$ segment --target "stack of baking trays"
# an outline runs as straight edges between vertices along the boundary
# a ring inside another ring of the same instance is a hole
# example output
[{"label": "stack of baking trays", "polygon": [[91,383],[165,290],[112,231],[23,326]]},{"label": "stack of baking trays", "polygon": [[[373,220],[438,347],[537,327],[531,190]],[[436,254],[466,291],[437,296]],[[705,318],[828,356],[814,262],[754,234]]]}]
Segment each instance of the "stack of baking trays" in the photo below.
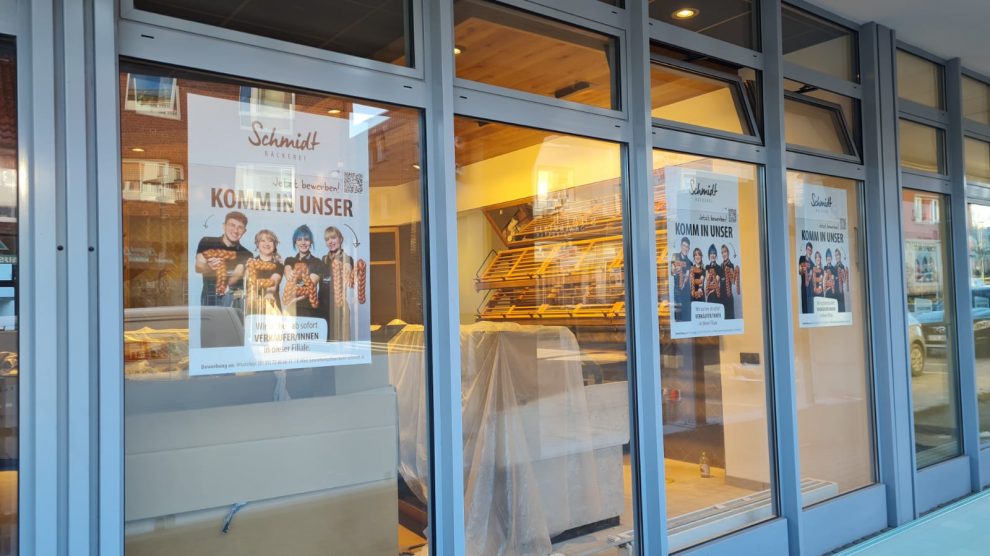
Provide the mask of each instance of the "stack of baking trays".
[{"label": "stack of baking trays", "polygon": [[[478,309],[478,320],[518,322],[532,324],[559,325],[622,326],[625,318],[624,251],[622,237],[622,209],[620,195],[564,202],[552,210],[541,211],[509,233],[501,233],[507,248],[499,251],[492,250],[475,276],[475,289],[488,292]],[[658,217],[656,221],[656,245],[660,319],[668,319],[666,256],[666,221]],[[664,215],[666,205],[662,188],[655,190],[655,207],[658,215]]]}]

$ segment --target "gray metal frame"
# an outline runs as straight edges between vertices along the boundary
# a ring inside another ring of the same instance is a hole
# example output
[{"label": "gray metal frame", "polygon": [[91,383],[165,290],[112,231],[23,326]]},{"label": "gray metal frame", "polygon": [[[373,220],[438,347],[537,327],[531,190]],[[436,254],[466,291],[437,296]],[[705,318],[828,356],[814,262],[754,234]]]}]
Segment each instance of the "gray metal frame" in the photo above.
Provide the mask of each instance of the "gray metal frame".
[{"label": "gray metal frame", "polygon": [[[128,0],[0,0],[0,14],[17,13],[15,18],[0,18],[0,33],[16,35],[18,60],[19,178],[21,276],[20,291],[20,544],[23,554],[123,554],[123,326],[118,74],[118,57],[130,57],[408,106],[422,110],[423,189],[431,467],[430,536],[434,554],[465,553],[458,307],[448,296],[458,283],[453,123],[455,114],[591,137],[622,144],[631,428],[636,538],[635,553],[668,555],[664,471],[655,249],[653,242],[652,157],[654,148],[760,164],[764,266],[783,282],[765,290],[768,320],[768,412],[774,497],[778,517],[682,552],[686,554],[819,554],[889,526],[903,524],[936,505],[977,490],[990,481],[990,450],[980,447],[972,334],[957,326],[962,456],[915,472],[900,212],[901,189],[912,187],[949,195],[956,313],[959,323],[971,323],[966,244],[966,200],[989,201],[990,195],[965,186],[962,137],[990,138],[990,126],[962,120],[960,76],[989,79],[899,42],[890,29],[872,23],[860,27],[801,0],[789,3],[859,32],[859,84],[782,61],[781,0],[764,0],[759,6],[762,51],[749,50],[648,18],[648,0],[628,0],[622,9],[593,0],[500,0],[503,4],[617,37],[619,110],[602,109],[456,79],[453,56],[453,19],[449,0],[411,0],[414,68],[407,68],[141,12]],[[860,180],[868,241],[871,357],[878,482],[809,508],[801,508],[800,455],[794,376],[789,227],[786,181],[788,168]],[[654,122],[650,116],[650,41],[673,45],[762,71],[763,144]],[[784,79],[792,79],[861,100],[863,130],[862,163],[787,149],[783,136]],[[926,175],[899,169],[897,126],[899,116],[945,129],[947,175]],[[944,65],[945,111],[898,100],[894,57],[897,47]]]}]

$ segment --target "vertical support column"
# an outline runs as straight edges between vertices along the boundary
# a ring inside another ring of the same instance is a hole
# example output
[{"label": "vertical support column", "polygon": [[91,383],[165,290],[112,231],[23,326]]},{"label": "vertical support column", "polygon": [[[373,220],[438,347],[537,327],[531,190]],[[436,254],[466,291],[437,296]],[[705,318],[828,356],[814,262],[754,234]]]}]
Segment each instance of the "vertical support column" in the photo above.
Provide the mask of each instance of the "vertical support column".
[{"label": "vertical support column", "polygon": [[873,343],[874,401],[875,406],[879,480],[885,485],[889,527],[895,527],[914,519],[914,472],[913,421],[907,335],[900,211],[899,162],[897,147],[897,103],[893,62],[895,44],[893,31],[871,22],[860,29],[861,70],[863,89],[864,162],[868,173],[865,187],[868,243],[867,248],[868,260],[876,262],[868,268],[870,279],[871,335]]},{"label": "vertical support column", "polygon": [[71,1],[61,3],[61,66],[62,92],[59,112],[64,113],[62,141],[65,160],[64,194],[65,258],[66,278],[64,287],[67,337],[66,348],[69,355],[66,362],[67,400],[67,492],[68,530],[67,547],[70,554],[91,554],[96,552],[96,537],[92,534],[96,521],[95,502],[95,445],[97,420],[94,413],[97,406],[94,402],[97,364],[92,346],[95,339],[96,305],[90,286],[95,268],[89,250],[94,210],[90,191],[95,182],[90,158],[91,132],[91,72],[89,14],[90,2]]},{"label": "vertical support column", "polygon": [[649,17],[647,0],[627,1],[628,94],[631,141],[627,148],[628,168],[625,185],[626,284],[627,344],[630,366],[631,421],[634,425],[632,438],[633,472],[633,488],[638,505],[635,523],[640,555],[666,555],[668,551],[666,519],[660,376],[660,340],[659,336],[654,189],[655,181],[652,170],[652,127],[650,82]]},{"label": "vertical support column", "polygon": [[93,0],[93,37],[94,123],[95,198],[98,209],[96,220],[96,265],[98,278],[96,283],[98,326],[98,449],[98,553],[104,556],[119,556],[123,555],[124,477],[123,452],[123,336],[122,215],[120,188],[119,91],[116,8],[115,0]]},{"label": "vertical support column", "polygon": [[422,60],[428,93],[425,121],[425,156],[422,166],[425,179],[424,225],[427,289],[424,297],[427,301],[426,323],[428,383],[431,483],[430,502],[431,554],[464,554],[463,452],[458,287],[458,250],[455,194],[456,190],[453,111],[454,48],[452,7],[450,0],[423,0],[424,39]]},{"label": "vertical support column", "polygon": [[66,536],[64,500],[62,494],[65,452],[62,448],[59,344],[52,341],[59,327],[59,311],[56,298],[59,251],[55,223],[57,219],[56,196],[57,192],[56,103],[54,13],[52,1],[22,0],[18,3],[19,33],[17,41],[18,95],[18,133],[19,275],[19,394],[20,416],[19,447],[19,549],[22,554],[55,556],[63,549]]},{"label": "vertical support column", "polygon": [[770,443],[776,453],[776,491],[780,515],[787,520],[790,554],[801,554],[801,524],[802,506],[800,486],[799,440],[795,388],[791,295],[793,274],[787,265],[792,256],[789,239],[789,221],[786,179],[786,142],[784,132],[784,91],[781,0],[765,0],[759,3],[765,65],[763,76],[763,107],[767,156],[764,188],[766,204],[766,259],[768,263],[768,275],[780,277],[768,291],[772,380],[772,414],[775,420]]},{"label": "vertical support column", "polygon": [[971,471],[971,490],[978,493],[981,489],[979,419],[975,370],[975,348],[972,324],[972,296],[970,282],[968,235],[967,223],[968,219],[965,168],[965,159],[961,81],[962,76],[960,59],[956,58],[947,63],[945,70],[945,93],[949,120],[946,132],[947,138],[947,168],[951,184],[950,221],[953,255],[953,287],[955,294],[956,333],[961,423],[960,439],[962,451],[969,459]]}]

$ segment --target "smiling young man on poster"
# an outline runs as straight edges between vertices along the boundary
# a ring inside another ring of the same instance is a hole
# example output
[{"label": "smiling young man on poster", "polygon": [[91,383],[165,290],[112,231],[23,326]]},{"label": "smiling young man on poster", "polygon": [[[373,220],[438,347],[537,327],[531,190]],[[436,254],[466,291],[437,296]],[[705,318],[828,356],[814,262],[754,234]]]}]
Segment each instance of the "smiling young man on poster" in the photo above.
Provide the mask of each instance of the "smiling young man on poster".
[{"label": "smiling young man on poster", "polygon": [[[212,236],[204,237],[200,240],[196,250],[195,271],[202,275],[202,289],[199,302],[203,307],[216,306],[243,309],[245,262],[252,257],[251,252],[242,246],[240,241],[247,229],[248,219],[242,212],[232,211],[225,215],[222,235],[218,237]],[[201,346],[206,347],[217,347],[242,344],[232,343],[230,334],[212,334],[205,321],[201,325]]]}]

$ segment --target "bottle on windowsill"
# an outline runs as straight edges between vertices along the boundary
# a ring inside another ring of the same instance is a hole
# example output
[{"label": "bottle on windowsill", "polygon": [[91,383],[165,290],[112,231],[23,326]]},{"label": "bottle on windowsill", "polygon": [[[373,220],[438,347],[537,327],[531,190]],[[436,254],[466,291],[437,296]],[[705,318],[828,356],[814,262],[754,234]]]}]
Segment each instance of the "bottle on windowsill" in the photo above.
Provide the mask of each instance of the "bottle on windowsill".
[{"label": "bottle on windowsill", "polygon": [[703,451],[699,460],[699,470],[701,478],[711,478],[711,472],[709,460],[706,452]]}]

